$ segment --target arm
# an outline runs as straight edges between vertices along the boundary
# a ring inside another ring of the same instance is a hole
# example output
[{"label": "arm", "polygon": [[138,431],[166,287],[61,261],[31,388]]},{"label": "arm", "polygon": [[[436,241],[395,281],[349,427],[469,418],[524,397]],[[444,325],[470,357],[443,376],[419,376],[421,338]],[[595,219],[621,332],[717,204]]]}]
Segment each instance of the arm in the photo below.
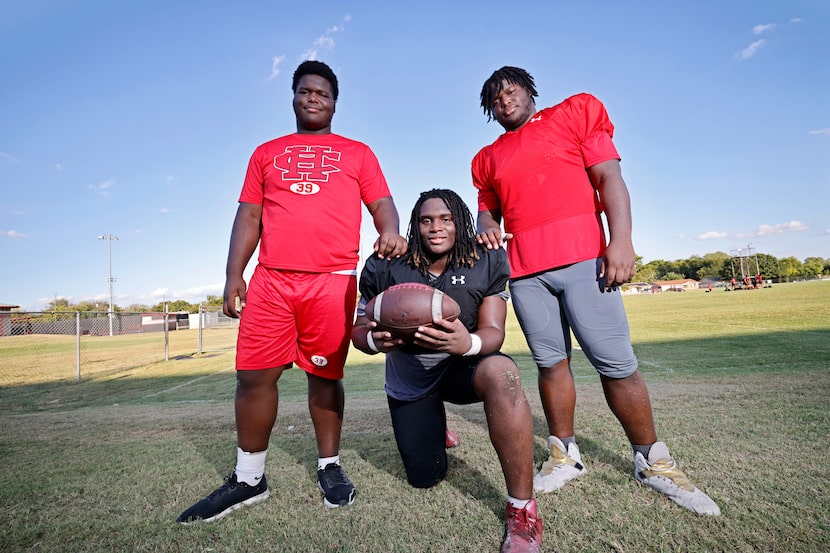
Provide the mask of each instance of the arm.
[{"label": "arm", "polygon": [[[415,344],[423,347],[456,355],[463,355],[470,349],[472,342],[470,333],[459,319],[450,322],[440,319],[434,322],[434,328],[421,327],[415,335]],[[479,309],[475,333],[481,340],[481,348],[478,354],[485,355],[498,351],[502,345],[505,337],[506,303],[503,299],[497,296],[486,296]]]},{"label": "arm", "polygon": [[408,249],[407,241],[399,234],[399,218],[397,210],[391,196],[386,196],[366,205],[374,220],[374,224],[379,236],[374,245],[374,250],[382,258],[401,257]]},{"label": "arm", "polygon": [[598,191],[607,220],[610,235],[599,277],[605,277],[607,288],[619,285],[630,280],[635,274],[635,255],[631,235],[632,224],[629,194],[621,173],[619,160],[609,160],[588,168],[587,171],[593,184]]},{"label": "arm", "polygon": [[[392,339],[391,333],[387,331],[378,331],[374,330],[378,323],[370,321],[366,315],[359,315],[353,325],[351,339],[353,345],[362,352],[373,355],[379,352],[385,353],[392,349],[403,345],[406,341],[399,339]],[[369,347],[368,340],[368,335],[370,332],[377,351]]]},{"label": "arm", "polygon": [[513,235],[509,233],[502,234],[500,225],[502,216],[500,209],[490,209],[492,210],[479,211],[477,215],[477,234],[476,238],[479,244],[483,245],[489,249],[497,249],[501,246],[502,242],[511,239]]},{"label": "arm", "polygon": [[246,284],[243,277],[243,273],[259,241],[261,230],[262,207],[260,204],[240,203],[233,225],[226,269],[226,282],[223,297],[223,311],[225,315],[234,318],[239,318],[239,312],[236,307],[236,299],[239,298],[240,303],[244,308],[246,293]]}]

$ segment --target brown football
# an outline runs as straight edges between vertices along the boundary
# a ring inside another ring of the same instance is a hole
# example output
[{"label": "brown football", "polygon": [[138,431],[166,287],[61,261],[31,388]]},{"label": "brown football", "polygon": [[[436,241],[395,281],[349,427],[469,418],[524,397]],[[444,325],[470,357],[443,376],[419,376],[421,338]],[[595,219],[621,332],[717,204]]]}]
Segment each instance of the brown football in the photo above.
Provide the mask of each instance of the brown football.
[{"label": "brown football", "polygon": [[369,319],[378,323],[378,329],[390,331],[396,338],[411,339],[419,326],[431,326],[434,318],[445,319],[453,322],[460,314],[460,307],[456,301],[442,291],[427,285],[418,283],[403,283],[391,286],[369,301],[366,307],[366,314]]}]

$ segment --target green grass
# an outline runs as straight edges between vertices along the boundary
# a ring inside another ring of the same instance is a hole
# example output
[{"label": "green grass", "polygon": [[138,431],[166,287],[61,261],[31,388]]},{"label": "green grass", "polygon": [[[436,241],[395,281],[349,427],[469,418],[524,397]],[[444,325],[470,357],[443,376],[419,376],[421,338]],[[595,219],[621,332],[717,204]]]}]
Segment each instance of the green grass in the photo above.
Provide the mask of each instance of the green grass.
[{"label": "green grass", "polygon": [[[213,524],[179,526],[173,521],[182,510],[217,486],[235,463],[233,351],[225,348],[198,357],[190,349],[171,361],[107,373],[79,384],[62,382],[22,383],[0,387],[0,460],[5,468],[0,477],[0,551],[355,551],[497,551],[503,534],[504,485],[480,406],[448,406],[450,424],[462,438],[462,447],[451,450],[449,478],[431,490],[416,490],[407,486],[391,431],[382,388],[382,358],[352,352],[345,382],[347,398],[341,458],[359,491],[355,505],[327,512],[316,489],[314,436],[305,405],[305,379],[301,370],[288,371],[281,382],[280,414],[272,436],[267,465],[272,498]],[[595,372],[579,352],[573,360],[578,395],[576,432],[589,473],[556,493],[537,497],[545,527],[545,550],[565,552],[744,551],[830,551],[830,469],[826,460],[830,441],[830,281],[779,285],[757,291],[666,294],[625,298],[636,352],[650,389],[658,430],[687,474],[719,503],[724,514],[716,518],[695,516],[632,480],[630,451],[620,427],[607,408]],[[535,380],[535,369],[515,320],[511,316],[505,348],[517,360],[534,416],[537,463],[543,461],[545,428]]]}]

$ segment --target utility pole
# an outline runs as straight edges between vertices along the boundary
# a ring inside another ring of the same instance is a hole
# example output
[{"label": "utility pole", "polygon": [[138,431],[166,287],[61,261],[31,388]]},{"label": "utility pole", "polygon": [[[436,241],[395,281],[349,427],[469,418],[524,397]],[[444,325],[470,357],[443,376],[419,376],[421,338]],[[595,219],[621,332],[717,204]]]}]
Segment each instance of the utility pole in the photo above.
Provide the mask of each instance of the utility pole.
[{"label": "utility pole", "polygon": [[107,281],[109,285],[109,311],[108,315],[109,319],[109,335],[113,337],[114,302],[113,301],[113,285],[114,279],[112,276],[112,269],[111,246],[113,240],[118,240],[118,236],[107,234],[98,236],[98,240],[107,240],[108,246],[108,276]]}]

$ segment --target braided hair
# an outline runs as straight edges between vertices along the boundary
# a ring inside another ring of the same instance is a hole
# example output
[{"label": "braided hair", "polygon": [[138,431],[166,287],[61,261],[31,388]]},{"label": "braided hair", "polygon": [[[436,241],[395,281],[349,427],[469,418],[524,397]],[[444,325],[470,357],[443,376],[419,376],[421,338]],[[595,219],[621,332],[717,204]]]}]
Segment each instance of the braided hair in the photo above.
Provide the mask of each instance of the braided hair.
[{"label": "braided hair", "polygon": [[309,60],[301,63],[295,71],[293,75],[292,87],[292,91],[296,92],[299,81],[304,75],[316,75],[324,78],[330,83],[334,101],[336,102],[338,98],[339,92],[337,77],[328,65],[322,62],[313,60]]},{"label": "braided hair", "polygon": [[505,66],[495,71],[485,82],[480,93],[481,104],[484,114],[488,116],[488,122],[493,119],[492,110],[492,105],[494,101],[502,91],[504,82],[517,85],[525,89],[530,95],[532,100],[538,96],[533,77],[525,70],[521,68],[509,66]]},{"label": "braided hair", "polygon": [[447,267],[455,266],[460,267],[472,267],[480,257],[477,248],[476,233],[472,214],[465,203],[456,192],[446,189],[433,189],[421,193],[413,208],[407,233],[408,245],[407,263],[418,269],[422,274],[426,274],[431,263],[428,253],[423,244],[419,229],[421,207],[427,200],[437,198],[442,200],[447,207],[456,225],[456,236],[455,243],[447,258]]}]

